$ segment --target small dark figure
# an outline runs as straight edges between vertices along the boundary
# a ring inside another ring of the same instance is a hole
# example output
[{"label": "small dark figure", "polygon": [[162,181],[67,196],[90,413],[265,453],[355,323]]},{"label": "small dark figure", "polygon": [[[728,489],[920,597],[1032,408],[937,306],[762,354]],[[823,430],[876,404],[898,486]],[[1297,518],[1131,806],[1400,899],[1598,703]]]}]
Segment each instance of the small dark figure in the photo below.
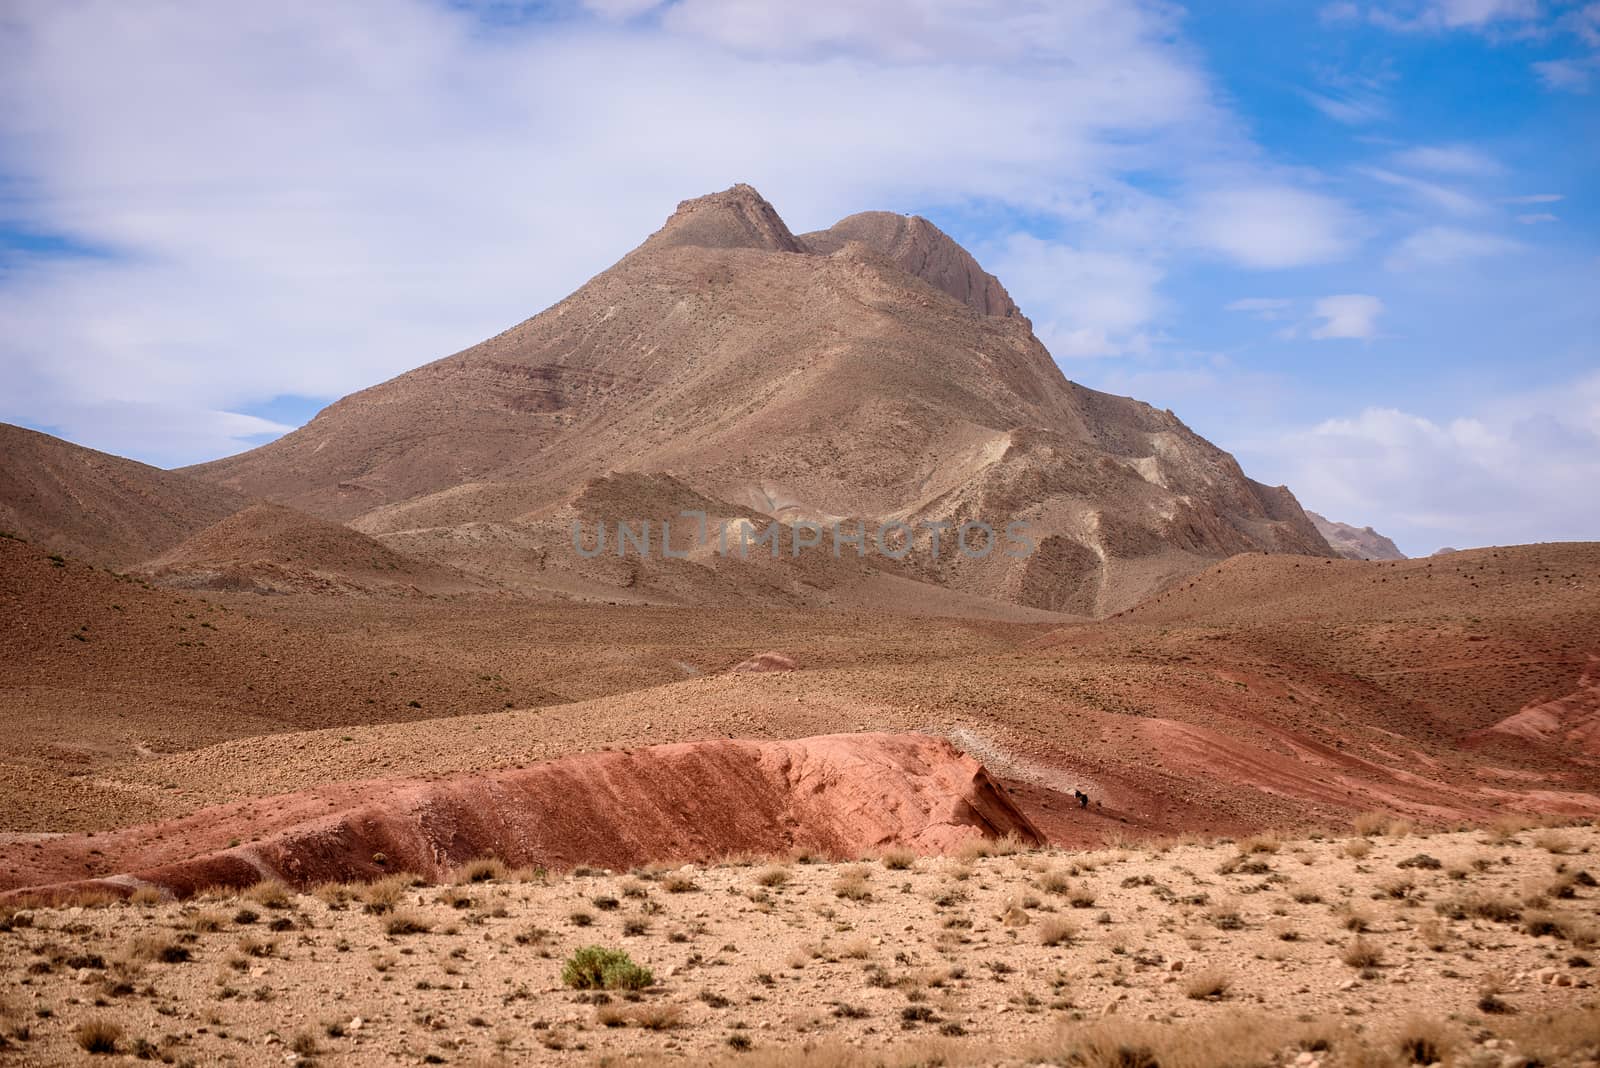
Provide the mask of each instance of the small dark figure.
[{"label": "small dark figure", "polygon": [[1078,801],[1081,808],[1087,808],[1090,800],[1087,794],[1080,790],[1075,790],[1074,795]]}]

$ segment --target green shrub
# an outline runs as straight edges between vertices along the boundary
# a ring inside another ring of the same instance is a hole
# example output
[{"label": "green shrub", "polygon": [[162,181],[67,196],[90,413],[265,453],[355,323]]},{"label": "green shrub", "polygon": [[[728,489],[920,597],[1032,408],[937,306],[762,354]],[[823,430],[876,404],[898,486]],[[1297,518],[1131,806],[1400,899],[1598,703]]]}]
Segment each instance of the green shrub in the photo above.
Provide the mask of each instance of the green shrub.
[{"label": "green shrub", "polygon": [[648,969],[634,963],[625,951],[607,949],[600,946],[587,946],[577,950],[564,964],[562,972],[563,984],[578,989],[635,990],[652,986],[655,978]]}]

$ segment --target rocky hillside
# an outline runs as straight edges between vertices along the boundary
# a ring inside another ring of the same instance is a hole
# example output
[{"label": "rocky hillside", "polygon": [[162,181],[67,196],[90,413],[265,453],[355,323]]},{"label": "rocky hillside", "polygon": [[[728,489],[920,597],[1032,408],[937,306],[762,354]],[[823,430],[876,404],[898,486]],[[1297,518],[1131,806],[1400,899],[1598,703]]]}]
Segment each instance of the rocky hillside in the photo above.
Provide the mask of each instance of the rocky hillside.
[{"label": "rocky hillside", "polygon": [[[1196,435],[1173,414],[1068,382],[998,281],[930,222],[879,213],[852,216],[829,230],[797,237],[755,189],[738,186],[685,204],[637,250],[548,310],[483,343],[336,402],[301,429],[260,449],[190,469],[192,474],[244,494],[275,500],[379,535],[480,523],[537,523],[558,513],[591,480],[617,471],[669,474],[707,497],[787,522],[909,523],[918,532],[908,563],[928,585],[1055,611],[1104,614],[1228,554],[1253,550],[1328,555],[1331,549],[1287,489],[1252,482],[1229,455]],[[1029,524],[1036,551],[1024,558],[991,550],[981,561],[957,556],[947,536],[936,554],[928,524],[980,522],[1000,530],[1015,520]]]}]

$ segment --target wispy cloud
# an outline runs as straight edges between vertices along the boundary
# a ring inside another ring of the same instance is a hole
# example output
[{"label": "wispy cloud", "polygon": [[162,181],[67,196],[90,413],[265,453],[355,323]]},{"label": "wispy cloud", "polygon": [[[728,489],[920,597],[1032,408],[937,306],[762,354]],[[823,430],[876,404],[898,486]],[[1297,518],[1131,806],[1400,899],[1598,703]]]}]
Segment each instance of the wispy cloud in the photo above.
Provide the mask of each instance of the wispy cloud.
[{"label": "wispy cloud", "polygon": [[1532,66],[1546,88],[1557,91],[1588,93],[1600,77],[1600,55],[1581,58],[1570,58],[1536,62]]},{"label": "wispy cloud", "polygon": [[1294,301],[1282,298],[1241,298],[1225,305],[1223,310],[1248,313],[1256,318],[1266,321],[1279,321],[1290,317]]},{"label": "wispy cloud", "polygon": [[1394,155],[1395,162],[1402,167],[1448,174],[1468,176],[1488,176],[1502,173],[1504,168],[1497,160],[1480,150],[1464,145],[1447,145],[1443,146],[1418,146],[1401,151]]},{"label": "wispy cloud", "polygon": [[1362,125],[1380,121],[1388,117],[1390,113],[1387,103],[1380,97],[1374,94],[1320,92],[1305,90],[1303,94],[1306,100],[1321,113],[1338,122],[1348,125]]},{"label": "wispy cloud", "polygon": [[1289,267],[1326,262],[1345,256],[1359,243],[1360,225],[1358,217],[1338,199],[1285,185],[1247,185],[1214,189],[1194,197],[1191,208],[1191,234],[1196,244],[1222,252],[1242,265],[1260,269]]},{"label": "wispy cloud", "polygon": [[1430,205],[1452,213],[1465,215],[1478,213],[1484,210],[1484,205],[1475,197],[1437,183],[1381,168],[1371,167],[1357,168],[1359,173],[1382,183],[1406,190]]},{"label": "wispy cloud", "polygon": [[1386,266],[1392,270],[1444,267],[1483,258],[1519,252],[1523,247],[1520,242],[1493,234],[1442,226],[1433,226],[1417,231],[1401,241],[1386,259]]},{"label": "wispy cloud", "polygon": [[1538,17],[1541,13],[1538,0],[1425,0],[1421,3],[1374,3],[1365,8],[1366,18],[1374,24],[1393,30],[1411,32],[1448,29],[1486,29],[1502,23],[1527,21]]},{"label": "wispy cloud", "polygon": [[1320,322],[1309,331],[1312,339],[1370,339],[1377,335],[1377,319],[1384,309],[1383,302],[1375,296],[1363,294],[1344,294],[1328,296],[1318,299],[1313,306],[1313,316]]},{"label": "wispy cloud", "polygon": [[1146,256],[1102,250],[1085,250],[1023,234],[1014,234],[986,258],[990,267],[1007,280],[1012,296],[1034,321],[1036,331],[1055,356],[1064,359],[1116,356],[1142,352],[1149,348],[1148,328],[1162,306],[1156,290],[1164,272]]}]

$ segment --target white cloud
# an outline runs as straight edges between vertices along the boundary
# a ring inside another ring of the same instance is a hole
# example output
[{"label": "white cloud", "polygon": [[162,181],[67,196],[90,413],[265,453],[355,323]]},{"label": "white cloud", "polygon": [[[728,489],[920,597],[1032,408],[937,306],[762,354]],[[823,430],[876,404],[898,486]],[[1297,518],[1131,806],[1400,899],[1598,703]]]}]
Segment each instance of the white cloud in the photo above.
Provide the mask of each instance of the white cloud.
[{"label": "white cloud", "polygon": [[1111,356],[1143,351],[1150,344],[1146,328],[1161,308],[1157,290],[1163,271],[1147,257],[1106,251],[1084,250],[1040,240],[1027,234],[1015,234],[985,258],[990,269],[1002,277],[1019,305],[1034,321],[1038,336],[1058,359]]},{"label": "white cloud", "polygon": [[1527,225],[1555,222],[1558,221],[1558,217],[1550,213],[1529,213],[1516,215],[1516,219],[1520,224]]},{"label": "white cloud", "polygon": [[1457,214],[1474,214],[1483,211],[1483,204],[1475,198],[1439,184],[1380,168],[1364,167],[1357,171],[1382,183],[1407,190],[1430,205]]},{"label": "white cloud", "polygon": [[[1211,189],[1217,172],[1248,185],[1266,164],[1222,108],[1163,3],[1018,4],[999,14],[958,0],[866,5],[827,0],[798,20],[791,5],[682,0],[669,6],[598,0],[606,19],[559,13],[486,28],[469,5],[383,0],[326,6],[87,3],[14,5],[0,24],[0,137],[8,146],[7,219],[105,251],[100,257],[36,256],[0,276],[0,336],[6,337],[0,419],[45,423],[113,449],[149,451],[138,420],[153,410],[194,460],[253,440],[258,424],[217,419],[283,393],[335,397],[466,346],[542,309],[609,264],[662,222],[678,200],[750,180],[801,230],[865,208],[985,204],[1059,223],[1086,252],[1038,259],[1041,271],[1072,271],[1101,304],[1060,296],[1059,274],[1005,279],[1060,327],[1064,351],[1137,349],[1166,256],[1187,247],[1179,218],[1192,191]],[[1280,264],[1325,257],[1344,245],[1330,199],[1270,190],[1256,236],[1215,241],[1251,263]],[[1135,194],[1126,176],[1156,174],[1173,193]]]},{"label": "white cloud", "polygon": [[625,20],[639,16],[660,6],[661,0],[582,0],[582,6],[588,10],[609,19]]},{"label": "white cloud", "polygon": [[1478,150],[1464,145],[1444,146],[1418,146],[1395,153],[1395,160],[1402,167],[1459,175],[1472,176],[1494,175],[1502,172],[1503,168],[1498,161]]},{"label": "white cloud", "polygon": [[1289,317],[1293,302],[1283,298],[1243,298],[1233,301],[1224,306],[1224,310],[1249,313],[1255,317],[1267,321],[1281,320]]},{"label": "white cloud", "polygon": [[1564,199],[1561,194],[1548,194],[1536,194],[1508,197],[1503,199],[1503,203],[1514,204],[1541,204],[1558,202]]},{"label": "white cloud", "polygon": [[1389,117],[1389,108],[1381,98],[1371,94],[1355,93],[1335,94],[1309,91],[1303,93],[1307,101],[1326,116],[1346,125],[1361,125],[1381,120]]},{"label": "white cloud", "polygon": [[1358,220],[1339,200],[1283,185],[1251,185],[1234,188],[1221,188],[1197,195],[1192,206],[1191,237],[1201,246],[1220,251],[1242,265],[1255,268],[1283,268],[1325,262],[1345,256],[1357,243]]},{"label": "white cloud", "polygon": [[1345,294],[1328,296],[1318,299],[1313,306],[1313,316],[1321,322],[1310,330],[1310,337],[1314,339],[1371,339],[1377,334],[1377,319],[1384,309],[1383,303],[1378,297],[1362,294]]},{"label": "white cloud", "polygon": [[1480,410],[1442,420],[1392,408],[1373,408],[1238,450],[1258,471],[1289,483],[1306,506],[1344,521],[1371,525],[1397,539],[1410,554],[1427,553],[1442,545],[1514,544],[1538,540],[1593,539],[1600,530],[1600,457],[1600,373],[1593,373],[1555,389],[1510,396]]},{"label": "white cloud", "polygon": [[1427,7],[1427,16],[1448,27],[1476,27],[1497,21],[1530,19],[1539,16],[1539,5],[1537,0],[1433,0]]},{"label": "white cloud", "polygon": [[1547,89],[1579,93],[1587,93],[1600,75],[1600,56],[1591,56],[1585,58],[1552,60],[1533,63],[1533,68]]},{"label": "white cloud", "polygon": [[1484,30],[1505,22],[1524,22],[1538,17],[1540,13],[1539,0],[1425,0],[1421,3],[1401,3],[1371,6],[1367,12],[1368,19],[1375,24],[1392,30],[1419,31],[1454,29],[1471,29]]},{"label": "white cloud", "polygon": [[1473,260],[1517,252],[1524,248],[1519,242],[1496,235],[1442,226],[1433,226],[1415,232],[1399,243],[1386,260],[1386,266],[1393,271],[1448,266]]}]

